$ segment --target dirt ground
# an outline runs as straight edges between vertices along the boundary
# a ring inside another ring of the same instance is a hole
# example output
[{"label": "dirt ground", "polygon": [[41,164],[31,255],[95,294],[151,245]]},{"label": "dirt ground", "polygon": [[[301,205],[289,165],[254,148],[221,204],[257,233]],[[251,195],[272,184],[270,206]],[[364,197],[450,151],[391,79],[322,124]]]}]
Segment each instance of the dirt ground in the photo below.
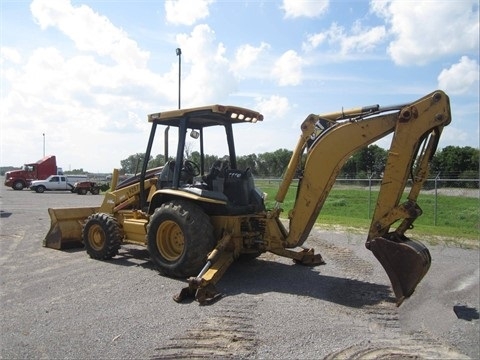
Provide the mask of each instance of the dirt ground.
[{"label": "dirt ground", "polygon": [[154,268],[144,247],[124,246],[119,255],[110,261],[98,261],[89,258],[83,249],[53,250],[41,246],[50,225],[47,207],[98,206],[103,197],[92,195],[80,196],[66,192],[37,194],[26,190],[18,192],[4,187],[0,191],[1,212],[0,225],[0,359],[177,359],[192,358],[291,359],[397,359],[401,358],[438,359],[480,358],[479,293],[479,250],[453,247],[442,244],[430,247],[433,260],[430,270],[413,295],[397,308],[389,282],[382,267],[364,245],[365,235],[314,229],[306,244],[322,254],[328,264],[313,268],[294,265],[290,260],[266,253],[254,261],[234,263],[216,286],[225,296],[213,305],[200,307],[197,303],[177,304],[172,299],[186,284],[184,280],[163,277]]}]

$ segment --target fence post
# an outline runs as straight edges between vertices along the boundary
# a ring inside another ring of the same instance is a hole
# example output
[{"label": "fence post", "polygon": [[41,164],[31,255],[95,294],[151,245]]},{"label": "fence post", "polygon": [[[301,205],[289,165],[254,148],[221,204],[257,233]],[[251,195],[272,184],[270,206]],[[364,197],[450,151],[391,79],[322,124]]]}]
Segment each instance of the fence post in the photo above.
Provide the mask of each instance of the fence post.
[{"label": "fence post", "polygon": [[440,174],[441,173],[438,173],[435,178],[434,185],[435,183],[434,200],[434,226],[438,225],[437,224],[437,207],[438,189],[438,184],[437,184]]},{"label": "fence post", "polygon": [[368,179],[369,181],[369,191],[368,208],[368,219],[370,219],[371,209],[371,184],[372,186],[371,182],[373,175],[374,174],[370,174]]}]

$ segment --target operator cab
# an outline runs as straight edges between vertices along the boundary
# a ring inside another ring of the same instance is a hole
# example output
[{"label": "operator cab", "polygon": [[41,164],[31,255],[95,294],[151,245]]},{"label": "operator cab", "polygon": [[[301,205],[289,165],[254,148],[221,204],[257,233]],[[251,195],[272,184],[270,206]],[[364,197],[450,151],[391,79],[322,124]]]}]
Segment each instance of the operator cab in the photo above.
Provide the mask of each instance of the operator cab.
[{"label": "operator cab", "polygon": [[[147,196],[143,191],[139,192],[144,196],[140,203],[148,206],[152,209],[158,206],[158,202],[162,203],[172,198],[185,197],[194,200],[210,213],[234,214],[239,213],[249,213],[264,210],[263,194],[255,188],[253,177],[250,169],[237,169],[237,163],[233,133],[233,125],[243,123],[255,123],[263,120],[263,116],[256,111],[232,106],[214,105],[209,106],[150,114],[148,120],[152,126],[145,159],[150,159],[155,141],[155,133],[162,125],[164,129],[164,147],[165,165],[155,174],[157,181],[155,195],[148,195],[154,205],[147,203]],[[207,153],[213,150],[212,144],[219,145],[218,139],[222,133],[221,128],[224,133],[227,155],[213,162]],[[176,130],[178,135],[176,143],[175,158],[169,157],[169,144],[175,140],[169,138],[171,130]],[[148,178],[147,162],[144,161],[140,179]],[[194,140],[194,144],[187,142],[187,133]],[[210,149],[205,149],[206,144]],[[143,186],[142,180],[139,186]]]}]

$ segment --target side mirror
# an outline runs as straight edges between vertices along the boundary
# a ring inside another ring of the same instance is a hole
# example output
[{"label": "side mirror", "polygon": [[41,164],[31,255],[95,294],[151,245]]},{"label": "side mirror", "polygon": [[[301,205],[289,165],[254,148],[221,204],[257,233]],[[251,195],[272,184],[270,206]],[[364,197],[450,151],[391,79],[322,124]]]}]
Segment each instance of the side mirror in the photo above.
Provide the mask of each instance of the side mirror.
[{"label": "side mirror", "polygon": [[192,129],[190,133],[190,137],[195,138],[193,139],[198,139],[200,135],[201,134],[197,131]]}]

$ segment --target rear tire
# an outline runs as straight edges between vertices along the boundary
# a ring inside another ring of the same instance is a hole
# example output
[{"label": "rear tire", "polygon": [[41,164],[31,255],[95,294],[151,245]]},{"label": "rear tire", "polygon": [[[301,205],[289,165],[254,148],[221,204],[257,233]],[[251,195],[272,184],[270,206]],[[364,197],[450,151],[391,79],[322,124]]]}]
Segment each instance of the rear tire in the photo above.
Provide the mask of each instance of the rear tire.
[{"label": "rear tire", "polygon": [[86,251],[91,258],[102,260],[107,260],[117,255],[121,245],[122,237],[119,225],[116,219],[110,215],[103,213],[96,213],[89,216],[85,225],[82,231],[82,237],[86,250]]},{"label": "rear tire", "polygon": [[147,229],[147,235],[148,249],[153,262],[158,269],[166,275],[176,277],[183,277],[196,276],[205,264],[209,253],[213,250],[215,243],[213,228],[208,215],[197,205],[184,200],[174,200],[156,209],[150,220]]}]

